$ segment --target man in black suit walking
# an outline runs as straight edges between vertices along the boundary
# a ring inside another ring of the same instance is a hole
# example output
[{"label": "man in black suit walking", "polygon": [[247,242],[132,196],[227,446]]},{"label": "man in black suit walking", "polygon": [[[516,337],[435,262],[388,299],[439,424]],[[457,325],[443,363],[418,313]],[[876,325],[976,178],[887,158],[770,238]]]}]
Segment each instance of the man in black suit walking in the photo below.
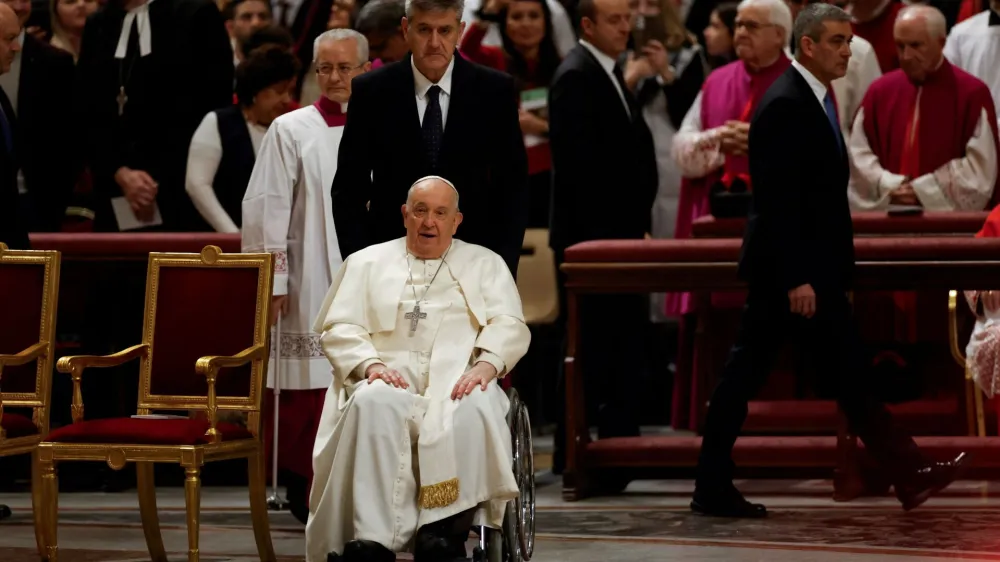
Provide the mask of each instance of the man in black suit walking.
[{"label": "man in black suit walking", "polygon": [[[19,219],[19,196],[17,186],[17,156],[14,145],[16,120],[13,108],[7,96],[0,89],[0,241],[12,249],[29,249],[30,245],[27,232],[27,226]],[[2,3],[0,7],[0,75],[9,72],[15,55],[22,49],[19,40],[20,28],[17,17],[9,7]],[[4,506],[0,506],[0,519],[6,513]]]},{"label": "man in black suit walking", "polygon": [[[793,25],[798,58],[764,95],[750,125],[749,149],[753,199],[739,264],[739,275],[750,285],[740,332],[708,410],[692,510],[709,515],[736,517],[761,517],[767,514],[764,505],[748,503],[732,484],[732,448],[747,414],[747,403],[765,383],[786,334],[799,334],[817,369],[822,392],[834,394],[852,429],[890,478],[904,510],[914,509],[953,481],[965,454],[948,463],[933,463],[925,459],[911,438],[895,426],[885,406],[873,399],[865,375],[866,367],[848,298],[854,266],[853,231],[846,190],[849,173],[847,155],[830,90],[831,81],[845,75],[850,54],[851,17],[833,5],[819,3],[806,6]],[[783,0],[751,0],[764,4]]]},{"label": "man in black suit walking", "polygon": [[[642,239],[651,229],[651,210],[659,182],[652,137],[636,100],[626,84],[618,61],[627,46],[631,29],[631,11],[627,0],[581,0],[578,7],[582,40],[559,65],[550,88],[549,109],[553,175],[550,244],[560,264],[564,249],[581,241],[607,239]],[[600,395],[603,399],[598,417],[599,438],[639,435],[635,389],[619,382],[608,385],[600,382],[623,368],[622,360],[641,363],[646,359],[640,342],[645,336],[641,328],[648,320],[648,298],[642,295],[588,296],[581,300],[581,359],[590,403]],[[559,415],[553,469],[558,472],[562,461],[564,417]]]},{"label": "man in black suit walking", "polygon": [[412,55],[353,79],[353,94],[340,147],[337,172],[332,187],[333,211],[342,257],[365,247],[404,235],[400,210],[414,181],[430,174],[447,178],[459,190],[464,221],[456,236],[488,248],[501,255],[515,276],[527,221],[527,160],[518,118],[518,94],[511,76],[471,63],[456,54],[456,44],[466,27],[460,20],[464,0],[409,0],[401,27]]}]

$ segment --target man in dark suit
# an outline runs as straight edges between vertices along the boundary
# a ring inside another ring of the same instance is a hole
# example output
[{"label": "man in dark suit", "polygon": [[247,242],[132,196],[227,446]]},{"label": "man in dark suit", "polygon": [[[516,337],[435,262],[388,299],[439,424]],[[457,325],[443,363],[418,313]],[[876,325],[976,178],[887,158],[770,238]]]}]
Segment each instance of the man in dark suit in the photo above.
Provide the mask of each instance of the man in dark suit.
[{"label": "man in dark suit", "polygon": [[[764,94],[751,123],[749,139],[750,173],[755,190],[740,259],[739,274],[750,285],[740,332],[708,410],[692,510],[709,515],[736,517],[761,517],[767,514],[764,505],[748,503],[732,484],[732,448],[747,414],[747,403],[765,383],[785,336],[792,333],[800,336],[809,356],[814,358],[822,393],[834,394],[852,429],[891,480],[904,510],[913,509],[953,481],[965,455],[943,464],[926,460],[910,437],[893,425],[889,412],[872,397],[864,360],[848,298],[854,266],[853,231],[846,190],[849,174],[846,150],[829,90],[831,81],[845,75],[850,54],[851,17],[833,5],[819,3],[806,6],[794,24],[798,60]],[[784,0],[751,0],[763,4]]]},{"label": "man in dark suit", "polygon": [[515,276],[527,221],[527,159],[519,125],[517,92],[512,77],[457,57],[456,44],[464,30],[461,0],[410,0],[401,26],[412,55],[355,78],[332,191],[332,206],[341,253],[345,258],[359,249],[404,235],[400,210],[414,181],[426,175],[440,175],[454,184],[460,193],[462,211],[466,219],[455,236],[486,247],[501,255]]},{"label": "man in dark suit", "polygon": [[78,149],[72,104],[67,103],[67,88],[73,85],[75,65],[71,54],[51,46],[24,31],[31,15],[32,7],[30,2],[15,0],[3,0],[17,15],[21,29],[22,51],[16,55],[10,72],[0,76],[0,85],[11,102],[18,121],[18,151],[20,155],[19,185],[22,201],[22,220],[31,232],[60,231],[67,206],[81,162],[75,155]]},{"label": "man in dark suit", "polygon": [[[27,227],[20,219],[19,198],[17,184],[17,158],[14,142],[16,135],[16,123],[14,110],[7,96],[0,89],[0,241],[12,249],[28,249],[30,245],[27,232]],[[19,41],[20,27],[17,17],[11,9],[4,4],[0,4],[0,75],[9,72],[15,55],[22,50]],[[5,510],[0,505],[0,519]]]},{"label": "man in dark suit", "polygon": [[[626,48],[630,33],[630,12],[628,0],[581,0],[578,7],[582,39],[557,68],[549,93],[549,117],[553,172],[550,243],[560,264],[564,249],[578,242],[603,239],[641,239],[650,231],[652,206],[659,182],[652,137],[635,98],[625,83],[622,69],[617,61]],[[643,295],[604,295],[581,298],[581,358],[589,401],[604,399],[598,417],[599,438],[639,435],[635,388],[621,382],[601,383],[620,374],[627,363],[633,377],[645,360],[642,325],[648,324],[648,298]],[[558,472],[563,459],[563,417],[559,414],[554,469]]]}]

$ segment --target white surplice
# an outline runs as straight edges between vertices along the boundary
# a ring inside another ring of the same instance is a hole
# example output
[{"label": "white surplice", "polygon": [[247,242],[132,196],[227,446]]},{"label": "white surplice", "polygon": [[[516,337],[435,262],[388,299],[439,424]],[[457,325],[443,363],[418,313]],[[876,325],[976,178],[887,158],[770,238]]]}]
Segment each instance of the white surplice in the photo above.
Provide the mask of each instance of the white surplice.
[{"label": "white surplice", "polygon": [[[527,351],[530,340],[516,284],[500,256],[480,246],[454,241],[444,260],[418,260],[407,253],[404,238],[362,249],[348,258],[331,287],[313,329],[323,334],[323,348],[335,371],[327,397],[313,452],[314,477],[306,535],[307,562],[325,562],[328,552],[342,553],[343,544],[355,539],[375,541],[398,553],[409,548],[417,528],[472,508],[477,508],[475,524],[500,527],[506,504],[519,491],[512,470],[511,437],[504,418],[510,404],[498,384],[492,382],[485,392],[478,388],[460,400],[451,400],[450,394],[458,379],[478,361],[487,361],[505,375]],[[380,381],[370,384],[363,378],[366,368],[377,361],[398,372],[411,385],[406,389],[393,388]],[[419,301],[421,312],[411,335],[412,312]]]},{"label": "white surplice", "polygon": [[[995,144],[987,112],[983,108],[975,132],[966,144],[964,156],[951,160],[932,172],[913,179],[910,183],[922,207],[928,211],[965,211],[982,210],[990,200],[997,179],[998,169]],[[851,208],[858,211],[885,210],[889,206],[891,194],[905,182],[905,177],[885,169],[872,149],[864,128],[864,108],[858,110],[851,134],[847,141],[851,171],[848,193]],[[915,107],[919,109],[919,92]]]},{"label": "white surplice", "polygon": [[1000,66],[996,65],[1000,57],[1000,26],[989,24],[991,10],[987,9],[974,16],[955,25],[949,33],[944,50],[945,57],[954,65],[982,80],[989,88],[996,107],[1000,107]]},{"label": "white surplice", "polygon": [[[322,304],[328,289],[342,262],[333,219],[330,188],[336,171],[337,157],[344,127],[329,127],[316,107],[308,106],[281,116],[273,122],[263,140],[243,203],[242,247],[244,252],[269,252],[275,255],[274,295],[289,295],[289,312],[282,317],[280,353],[282,379],[280,388],[290,390],[321,389],[329,386],[331,379],[330,366],[323,353],[319,333],[312,330],[312,320]],[[272,342],[272,358],[269,362],[267,387],[274,388],[275,346]]]}]

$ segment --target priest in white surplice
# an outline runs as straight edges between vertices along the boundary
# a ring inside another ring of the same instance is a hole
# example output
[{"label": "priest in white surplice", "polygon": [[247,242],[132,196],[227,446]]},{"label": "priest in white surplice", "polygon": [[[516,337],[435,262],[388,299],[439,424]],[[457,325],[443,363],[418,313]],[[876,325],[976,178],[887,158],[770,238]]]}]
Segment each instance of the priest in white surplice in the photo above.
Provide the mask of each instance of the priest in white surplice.
[{"label": "priest in white surplice", "polygon": [[[283,473],[293,514],[304,523],[308,513],[308,491],[312,473],[311,450],[331,377],[330,366],[322,352],[319,333],[312,331],[312,320],[342,262],[332,212],[330,188],[336,172],[337,158],[353,77],[369,70],[367,40],[353,30],[339,29],[325,32],[316,39],[314,53],[317,76],[323,95],[314,104],[274,119],[261,145],[242,205],[242,247],[245,252],[267,251],[275,254],[275,267],[272,323],[282,314],[279,358],[273,350],[269,365],[267,388],[274,388],[274,369],[280,363],[281,382],[279,436],[279,470]],[[268,456],[272,454],[274,396],[267,391],[264,406],[264,440]]]},{"label": "priest in white surplice", "polygon": [[472,525],[501,526],[505,504],[519,493],[511,468],[511,438],[504,418],[510,404],[495,378],[506,375],[527,350],[530,341],[516,284],[502,258],[488,249],[451,238],[461,222],[457,190],[444,179],[429,176],[413,184],[403,209],[406,237],[368,247],[348,257],[334,282],[313,328],[322,334],[322,346],[336,373],[327,398],[313,454],[315,478],[306,533],[307,562],[395,560],[393,553],[413,549],[415,562],[449,561],[466,557],[465,543]]}]

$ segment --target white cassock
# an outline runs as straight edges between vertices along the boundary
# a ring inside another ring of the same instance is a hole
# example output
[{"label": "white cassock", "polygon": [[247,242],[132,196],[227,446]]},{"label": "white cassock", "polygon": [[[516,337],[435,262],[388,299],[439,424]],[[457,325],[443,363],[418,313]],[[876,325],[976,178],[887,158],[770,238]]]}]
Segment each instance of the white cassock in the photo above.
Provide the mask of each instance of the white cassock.
[{"label": "white cassock", "polygon": [[[329,126],[316,106],[308,106],[281,116],[271,124],[260,148],[243,203],[242,248],[244,252],[269,252],[275,254],[274,296],[289,295],[289,312],[282,317],[280,353],[282,379],[280,388],[291,390],[320,389],[328,387],[331,379],[330,366],[323,353],[319,333],[312,330],[312,320],[342,262],[333,219],[330,188],[336,171],[338,150],[343,131],[343,126]],[[269,362],[267,386],[273,389],[274,351],[272,346],[272,358]]]},{"label": "white cassock", "polygon": [[[458,379],[478,361],[487,361],[505,375],[527,351],[530,339],[516,285],[501,257],[486,248],[454,240],[444,260],[418,260],[407,252],[404,238],[366,248],[350,256],[333,283],[313,329],[323,334],[323,347],[336,373],[327,395],[313,454],[314,477],[306,535],[307,562],[325,562],[328,552],[342,553],[344,543],[354,540],[372,540],[398,553],[410,548],[417,528],[476,507],[475,525],[501,526],[506,503],[519,493],[512,471],[511,437],[504,418],[510,405],[499,384],[491,383],[485,392],[478,388],[457,402],[449,397]],[[411,385],[406,389],[394,388],[380,381],[368,385],[363,375],[368,366],[378,361],[397,371]],[[419,298],[421,315],[411,335],[412,311]]]},{"label": "white cassock", "polygon": [[991,10],[987,9],[974,16],[955,25],[949,33],[944,50],[945,57],[954,65],[980,79],[988,86],[996,107],[1000,107],[1000,67],[997,63],[1000,58],[1000,26],[990,24]]}]

